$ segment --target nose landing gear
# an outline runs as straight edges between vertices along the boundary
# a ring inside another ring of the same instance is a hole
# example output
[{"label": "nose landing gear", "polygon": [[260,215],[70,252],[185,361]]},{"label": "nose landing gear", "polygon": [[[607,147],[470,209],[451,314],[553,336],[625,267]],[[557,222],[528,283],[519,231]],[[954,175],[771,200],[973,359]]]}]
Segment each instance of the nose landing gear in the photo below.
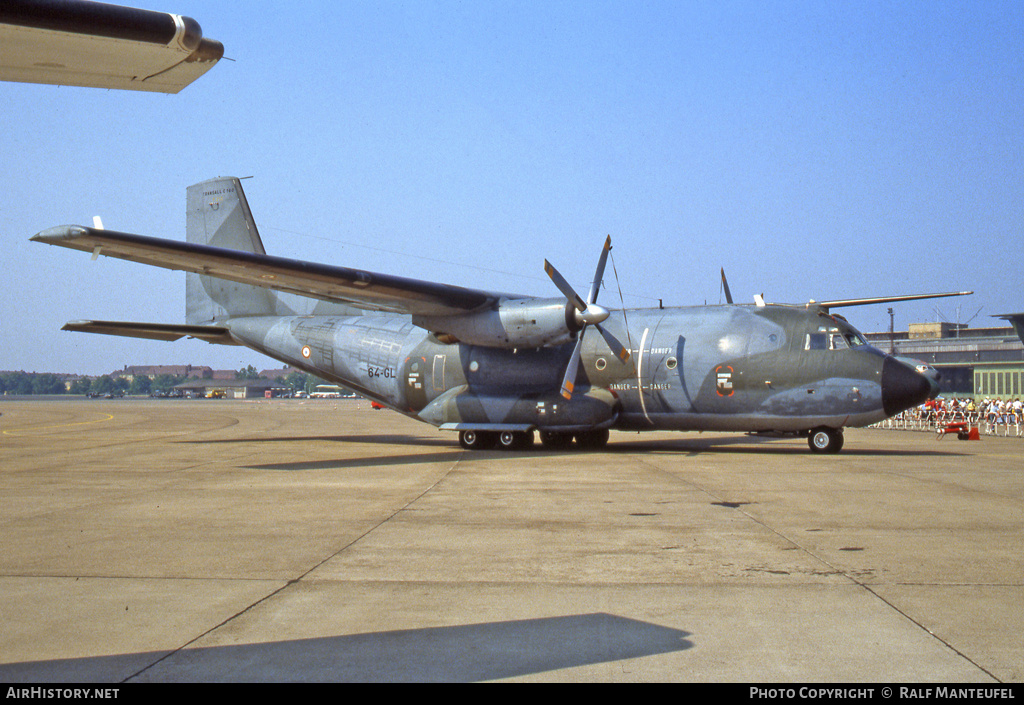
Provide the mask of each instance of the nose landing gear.
[{"label": "nose landing gear", "polygon": [[808,437],[808,444],[812,452],[823,454],[834,454],[839,452],[843,446],[844,440],[843,430],[829,427],[818,427],[810,431]]}]

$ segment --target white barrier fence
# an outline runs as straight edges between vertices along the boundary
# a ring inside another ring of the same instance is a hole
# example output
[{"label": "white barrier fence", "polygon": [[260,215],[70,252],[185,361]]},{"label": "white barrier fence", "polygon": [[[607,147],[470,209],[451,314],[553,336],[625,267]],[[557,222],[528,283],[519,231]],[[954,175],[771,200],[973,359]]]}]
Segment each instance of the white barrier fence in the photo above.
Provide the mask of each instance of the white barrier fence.
[{"label": "white barrier fence", "polygon": [[897,430],[926,431],[940,434],[949,431],[949,427],[954,424],[964,424],[969,428],[977,428],[980,434],[1008,437],[1021,437],[1024,432],[1024,414],[1013,410],[997,411],[968,411],[960,409],[944,410],[936,410],[919,407],[902,412],[870,427],[875,428]]}]

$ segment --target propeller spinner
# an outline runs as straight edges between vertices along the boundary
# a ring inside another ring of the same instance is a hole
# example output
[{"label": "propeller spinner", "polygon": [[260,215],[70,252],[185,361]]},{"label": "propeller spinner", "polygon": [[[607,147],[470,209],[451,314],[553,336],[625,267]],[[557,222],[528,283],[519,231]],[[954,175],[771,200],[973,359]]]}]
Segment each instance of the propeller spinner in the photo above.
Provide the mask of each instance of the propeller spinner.
[{"label": "propeller spinner", "polygon": [[575,309],[575,318],[580,330],[561,385],[561,393],[564,398],[571,399],[577,375],[581,353],[584,334],[589,326],[596,327],[614,354],[624,362],[629,359],[631,353],[612,335],[599,324],[609,317],[610,312],[605,308],[596,304],[598,294],[611,245],[611,239],[608,235],[601,253],[594,278],[586,302],[581,298],[559,272],[546,259],[544,265],[546,273]]}]

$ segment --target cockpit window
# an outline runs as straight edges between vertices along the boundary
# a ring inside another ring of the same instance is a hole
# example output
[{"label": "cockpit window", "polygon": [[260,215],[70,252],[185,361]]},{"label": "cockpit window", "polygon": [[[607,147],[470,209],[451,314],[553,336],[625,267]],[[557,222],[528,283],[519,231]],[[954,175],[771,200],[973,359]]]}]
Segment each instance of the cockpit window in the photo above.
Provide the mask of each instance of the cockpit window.
[{"label": "cockpit window", "polygon": [[852,328],[831,326],[820,326],[816,332],[806,334],[805,350],[845,350],[851,348],[855,348],[868,345],[862,335]]},{"label": "cockpit window", "polygon": [[858,347],[867,345],[866,340],[857,332],[853,330],[848,330],[844,335],[850,347]]},{"label": "cockpit window", "polygon": [[808,333],[805,344],[805,350],[822,350],[827,349],[827,341],[825,333]]}]

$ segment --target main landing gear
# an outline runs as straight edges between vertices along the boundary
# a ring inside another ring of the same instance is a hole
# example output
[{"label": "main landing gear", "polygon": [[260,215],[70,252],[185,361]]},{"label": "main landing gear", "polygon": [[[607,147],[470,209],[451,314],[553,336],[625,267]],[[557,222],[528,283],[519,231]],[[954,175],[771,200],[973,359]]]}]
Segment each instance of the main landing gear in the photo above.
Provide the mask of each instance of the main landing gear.
[{"label": "main landing gear", "polygon": [[521,432],[505,431],[501,432],[489,431],[464,430],[459,433],[459,443],[466,450],[486,450],[496,448],[511,450],[519,450],[528,448],[533,445],[534,437],[533,432]]},{"label": "main landing gear", "polygon": [[[466,450],[484,450],[497,448],[505,450],[526,450],[534,445],[534,432],[490,431],[463,430],[459,432],[459,443]],[[607,444],[610,432],[606,429],[599,429],[576,433],[540,431],[540,440],[544,448],[556,450],[572,448],[574,441],[578,448],[588,450],[604,448]]]},{"label": "main landing gear", "polygon": [[808,443],[812,452],[823,454],[834,454],[839,452],[843,446],[844,440],[843,430],[829,427],[819,427],[810,431],[808,437]]}]

